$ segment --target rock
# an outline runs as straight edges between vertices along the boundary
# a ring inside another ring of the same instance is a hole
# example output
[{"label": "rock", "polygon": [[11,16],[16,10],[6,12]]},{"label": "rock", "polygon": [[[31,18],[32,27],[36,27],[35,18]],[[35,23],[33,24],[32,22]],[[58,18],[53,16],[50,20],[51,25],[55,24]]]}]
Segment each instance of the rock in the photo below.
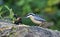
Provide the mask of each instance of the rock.
[{"label": "rock", "polygon": [[[3,25],[4,25],[4,26],[0,28],[6,28],[1,31],[0,29],[0,37],[60,37],[60,31],[56,30],[52,30],[50,29],[44,28],[37,26],[28,26],[23,24],[19,25],[9,24],[10,23],[4,24],[5,23],[7,22],[4,22],[2,25],[1,23],[3,22],[0,22],[1,27]],[[8,24],[8,28],[7,26]]]}]

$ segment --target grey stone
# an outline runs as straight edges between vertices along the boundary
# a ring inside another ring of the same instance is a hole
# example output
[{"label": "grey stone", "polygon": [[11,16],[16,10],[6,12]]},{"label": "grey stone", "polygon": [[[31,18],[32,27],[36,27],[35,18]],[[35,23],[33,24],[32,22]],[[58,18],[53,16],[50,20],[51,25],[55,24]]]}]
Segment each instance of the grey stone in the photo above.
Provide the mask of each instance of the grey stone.
[{"label": "grey stone", "polygon": [[38,26],[32,26],[22,25],[24,24],[20,25],[15,25],[11,23],[1,22],[0,21],[0,25],[1,27],[0,28],[5,28],[4,27],[6,28],[8,26],[10,28],[8,28],[4,30],[0,31],[0,37],[60,37],[60,31],[56,30],[52,30],[47,28],[43,28]]}]

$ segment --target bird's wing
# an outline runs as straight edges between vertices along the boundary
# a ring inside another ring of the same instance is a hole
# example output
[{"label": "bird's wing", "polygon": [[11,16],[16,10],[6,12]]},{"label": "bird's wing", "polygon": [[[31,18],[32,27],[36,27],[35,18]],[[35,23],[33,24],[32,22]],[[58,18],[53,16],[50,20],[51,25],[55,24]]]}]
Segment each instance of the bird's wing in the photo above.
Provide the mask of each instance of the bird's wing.
[{"label": "bird's wing", "polygon": [[34,19],[38,21],[44,21],[42,22],[46,21],[46,20],[42,18],[38,15],[34,16]]}]

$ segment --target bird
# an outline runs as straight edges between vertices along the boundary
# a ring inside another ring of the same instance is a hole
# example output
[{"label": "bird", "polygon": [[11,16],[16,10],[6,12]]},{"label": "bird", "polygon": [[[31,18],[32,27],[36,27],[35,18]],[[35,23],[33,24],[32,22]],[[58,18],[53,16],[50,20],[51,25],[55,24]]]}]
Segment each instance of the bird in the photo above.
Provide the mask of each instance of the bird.
[{"label": "bird", "polygon": [[18,18],[17,14],[14,14],[13,17],[15,17],[17,19]]},{"label": "bird", "polygon": [[[28,13],[26,17],[26,18],[30,18],[33,23],[37,24],[37,25],[42,27],[46,27],[50,26],[50,23],[49,23],[43,18],[36,14],[32,13]],[[52,25],[52,24],[51,23],[51,25]]]},{"label": "bird", "polygon": [[17,19],[12,22],[17,25],[22,24],[22,18],[18,16],[16,15],[18,14],[14,14],[14,17]]}]

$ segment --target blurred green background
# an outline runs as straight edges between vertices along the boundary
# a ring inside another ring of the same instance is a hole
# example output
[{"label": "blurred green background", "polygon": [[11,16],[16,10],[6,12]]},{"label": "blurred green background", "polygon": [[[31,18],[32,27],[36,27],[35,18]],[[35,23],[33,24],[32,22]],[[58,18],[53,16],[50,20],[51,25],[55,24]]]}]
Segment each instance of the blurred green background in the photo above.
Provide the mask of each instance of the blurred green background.
[{"label": "blurred green background", "polygon": [[28,13],[32,12],[41,16],[45,18],[48,22],[51,21],[54,23],[54,26],[50,27],[50,29],[54,29],[57,30],[55,29],[60,30],[60,0],[0,0],[0,19],[3,19],[5,17],[11,18],[13,20],[14,19],[13,14],[17,14],[18,16],[22,17],[23,24],[30,25],[30,26],[34,26],[37,25],[33,23],[30,19],[26,19],[25,17]]}]

